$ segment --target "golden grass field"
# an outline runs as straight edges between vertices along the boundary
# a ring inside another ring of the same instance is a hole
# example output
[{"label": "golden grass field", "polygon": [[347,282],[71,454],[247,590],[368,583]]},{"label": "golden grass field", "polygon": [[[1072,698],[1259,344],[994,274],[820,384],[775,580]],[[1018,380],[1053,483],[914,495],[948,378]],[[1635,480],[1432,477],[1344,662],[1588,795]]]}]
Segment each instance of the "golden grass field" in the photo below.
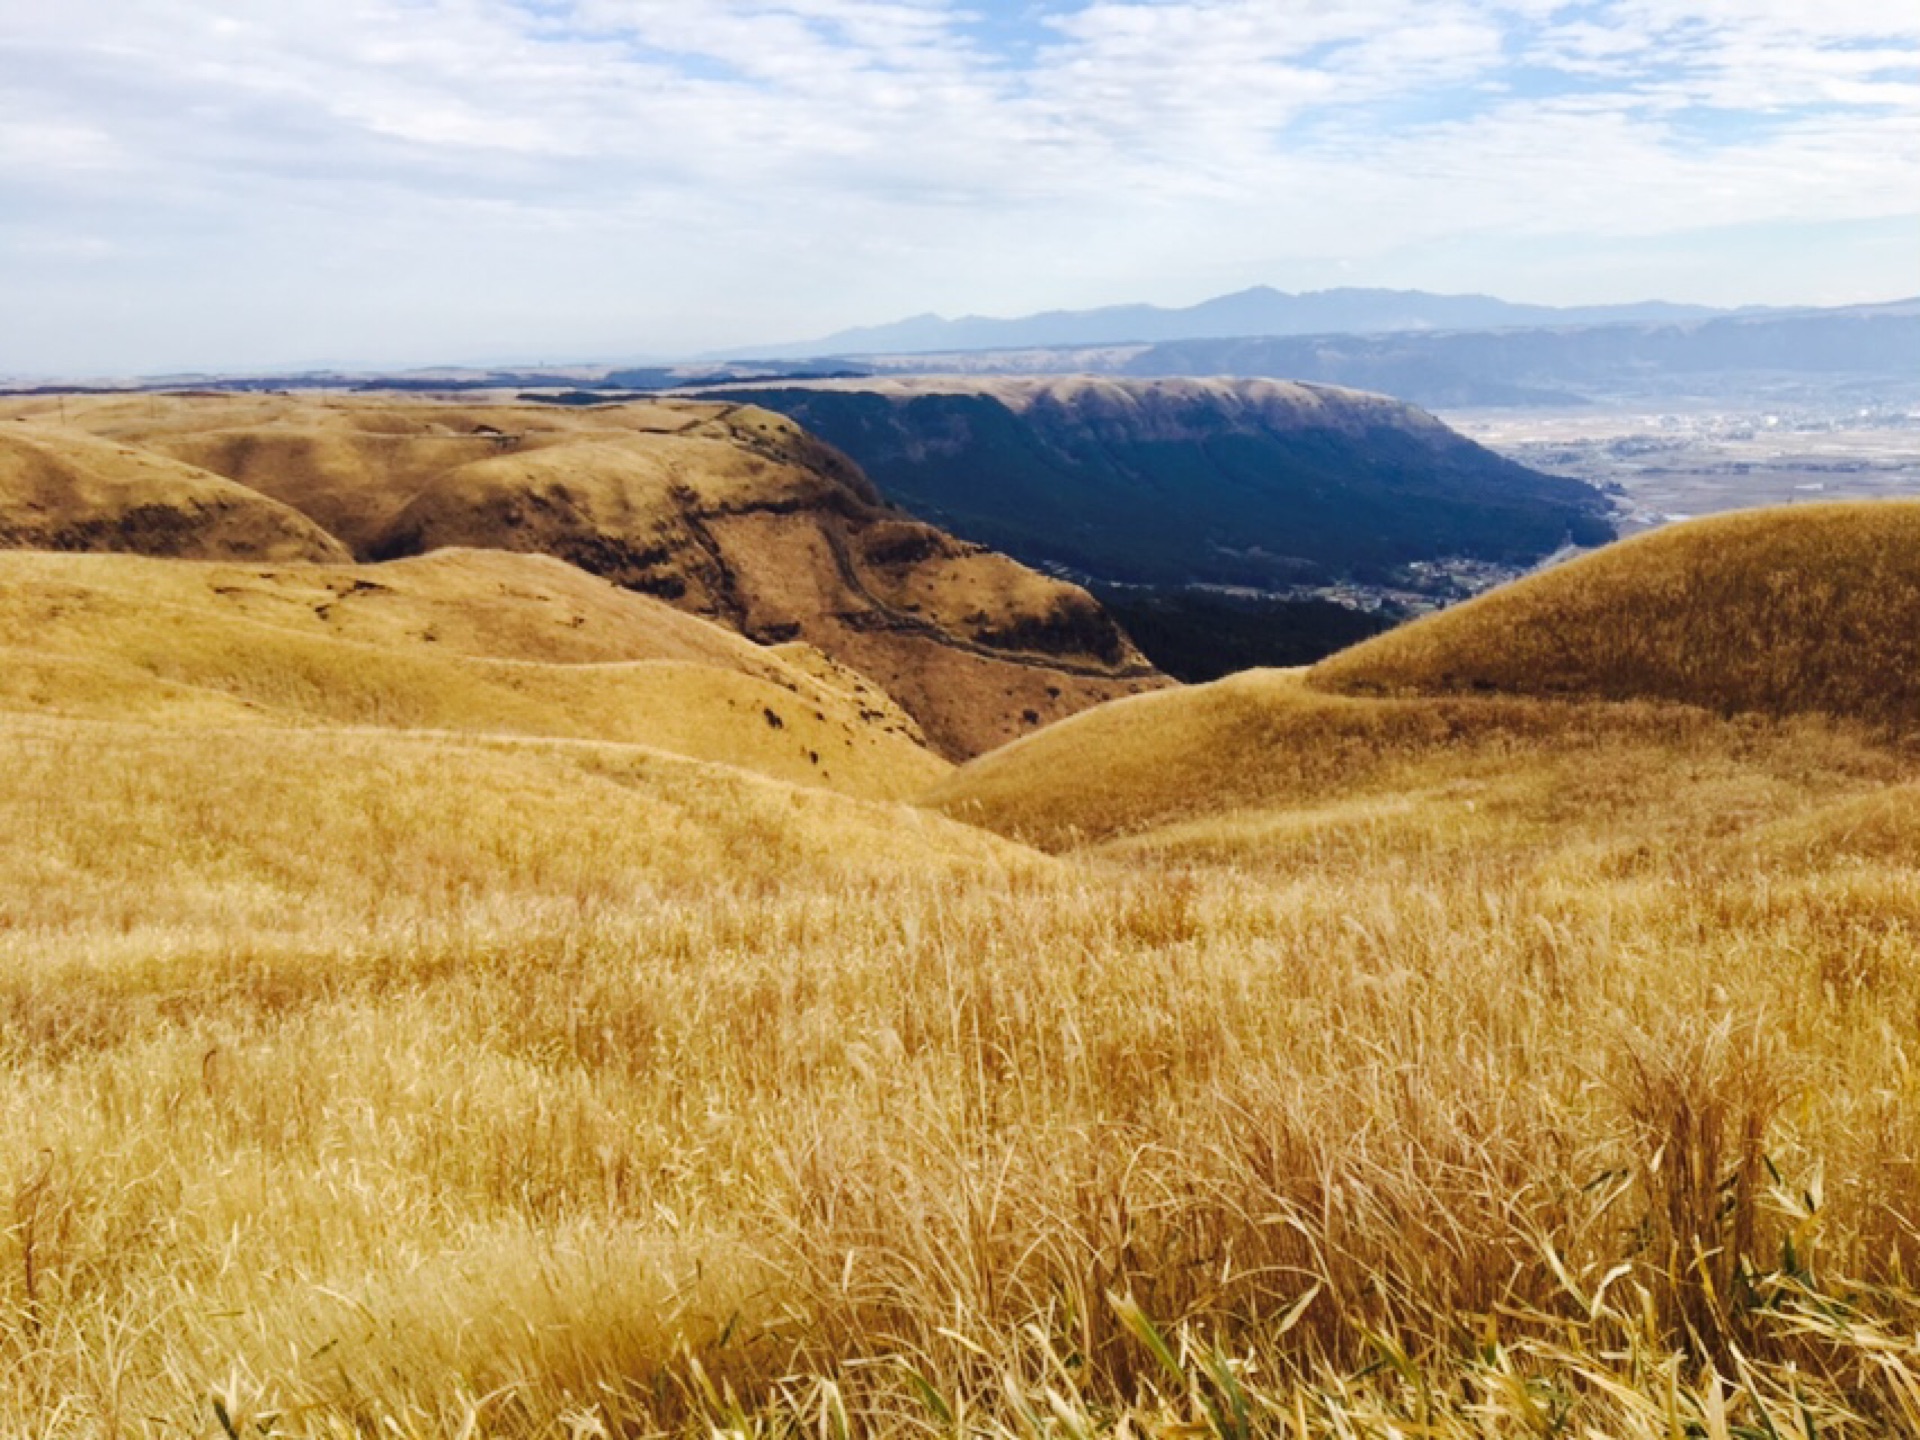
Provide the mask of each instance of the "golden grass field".
[{"label": "golden grass field", "polygon": [[[541,559],[453,552],[387,566],[201,565],[111,556],[0,555],[0,1435],[622,1437],[646,1435],[1772,1440],[1920,1433],[1920,756],[1866,673],[1821,693],[1866,696],[1858,707],[1689,705],[1663,686],[1522,693],[1336,695],[1319,676],[1265,673],[1101,706],[952,772],[818,655],[768,652]],[[785,729],[724,728],[728,686],[803,687],[868,747],[864,781],[783,768]],[[1727,616],[1687,661],[1696,676],[1749,663]],[[1451,646],[1481,604],[1387,638]],[[649,692],[697,722],[647,721]],[[1914,630],[1890,590],[1876,621]],[[1779,565],[1775,590],[1826,581]],[[1477,647],[1527,644],[1486,625]]]}]

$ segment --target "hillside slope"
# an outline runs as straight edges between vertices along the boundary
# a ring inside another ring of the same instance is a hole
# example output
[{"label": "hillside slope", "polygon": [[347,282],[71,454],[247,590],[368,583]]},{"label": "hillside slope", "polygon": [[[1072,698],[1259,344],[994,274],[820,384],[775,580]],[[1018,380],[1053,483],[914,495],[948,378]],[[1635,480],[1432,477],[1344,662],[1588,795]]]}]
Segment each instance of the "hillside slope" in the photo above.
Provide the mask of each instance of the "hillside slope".
[{"label": "hillside slope", "polygon": [[727,392],[788,415],[855,458],[887,495],[935,523],[1031,563],[1061,566],[1101,579],[1160,584],[1217,583],[1269,588],[1346,577],[1375,577],[1410,561],[1458,556],[1524,563],[1568,541],[1591,545],[1611,536],[1602,496],[1581,483],[1538,474],[1485,451],[1422,412],[1376,395],[1263,380],[949,379],[847,381]]},{"label": "hillside slope", "polygon": [[296,510],[213,473],[179,461],[73,431],[37,425],[0,425],[0,546],[75,551],[119,551],[208,559],[251,557],[280,561],[342,561],[351,557],[337,540]]},{"label": "hillside slope", "polygon": [[1885,782],[1912,777],[1913,765],[1848,724],[1825,716],[1723,718],[1694,706],[1505,698],[1356,699],[1313,691],[1298,672],[1265,671],[1098,708],[962,767],[922,797],[923,804],[952,817],[1057,853],[1098,846],[1109,854],[1146,852],[1157,859],[1312,872],[1404,863],[1404,856],[1439,851],[1468,854],[1487,866],[1548,836],[1565,845],[1585,833],[1572,864],[1635,868],[1690,840],[1719,853],[1750,824],[1778,822],[1774,853],[1801,843],[1831,854],[1840,834],[1866,830],[1876,855],[1890,851],[1871,834],[1891,831],[1880,809],[1860,817],[1846,807]]},{"label": "hillside slope", "polygon": [[1698,731],[1706,718],[1647,706],[1619,709],[1513,700],[1359,699],[1316,693],[1298,671],[1251,671],[1209,684],[1104,706],[970,763],[935,786],[922,800],[941,812],[1048,849],[1070,849],[1243,812],[1293,811],[1360,796],[1414,791],[1436,781],[1426,768],[1437,762],[1457,773],[1512,764],[1516,754],[1545,749],[1577,750],[1595,743],[1638,737],[1658,742],[1682,731]]},{"label": "hillside slope", "polygon": [[[942,753],[965,757],[1093,703],[1164,683],[1085,592],[887,511],[855,466],[784,418],[748,407],[672,401],[565,411],[543,406],[453,405],[424,400],[220,395],[167,397],[98,397],[66,403],[76,426],[228,476],[314,518],[364,559],[397,558],[451,545],[549,554],[768,644],[803,640],[863,674],[907,707]],[[53,402],[26,400],[15,411],[35,415]]]},{"label": "hillside slope", "polygon": [[1306,671],[1253,671],[1214,684],[1105,706],[965,766],[925,797],[940,811],[1055,849],[1135,837],[1208,855],[1252,857],[1325,824],[1346,824],[1379,803],[1485,830],[1488,845],[1508,844],[1534,826],[1592,821],[1629,848],[1637,814],[1670,816],[1679,825],[1710,815],[1723,833],[1732,814],[1774,815],[1789,793],[1805,801],[1837,799],[1853,774],[1890,775],[1901,765],[1899,739],[1920,725],[1920,503],[1808,506],[1716,518],[1651,533],[1376,637]]},{"label": "hillside slope", "polygon": [[646,747],[862,796],[897,798],[923,787],[949,768],[924,748],[912,720],[883,700],[647,598],[634,596],[545,557],[444,551],[427,558],[374,566],[208,564],[115,555],[0,554],[0,713],[222,729],[346,727],[564,739]]},{"label": "hillside slope", "polygon": [[[1042,873],[1045,859],[988,834],[894,803],[830,792],[646,747],[541,738],[368,728],[160,725],[0,712],[0,746],[10,758],[0,789],[0,968],[6,969],[9,1063],[30,1031],[55,1032],[86,1005],[116,1009],[142,984],[200,997],[227,1016],[239,994],[271,995],[293,1025],[341,988],[371,983],[391,1002],[432,977],[452,946],[521,960],[528,973],[495,1015],[521,1006],[529,979],[562,960],[567,936],[621,915],[629,959],[596,970],[602,978],[638,970],[630,958],[664,942],[689,900],[800,895],[973,873],[988,879]],[[709,960],[717,947],[684,930],[680,942]],[[117,1032],[128,1039],[143,1025],[137,1000]],[[368,1030],[336,1053],[362,1055]],[[594,983],[578,974],[577,1005]],[[459,1063],[448,1048],[433,1063]]]},{"label": "hillside slope", "polygon": [[1796,506],[1718,516],[1659,530],[1513,584],[1342,653],[1311,671],[1316,687],[1351,694],[1503,694],[1678,701],[1724,711],[1821,712],[1911,731],[1920,726],[1920,503],[1899,501]]}]

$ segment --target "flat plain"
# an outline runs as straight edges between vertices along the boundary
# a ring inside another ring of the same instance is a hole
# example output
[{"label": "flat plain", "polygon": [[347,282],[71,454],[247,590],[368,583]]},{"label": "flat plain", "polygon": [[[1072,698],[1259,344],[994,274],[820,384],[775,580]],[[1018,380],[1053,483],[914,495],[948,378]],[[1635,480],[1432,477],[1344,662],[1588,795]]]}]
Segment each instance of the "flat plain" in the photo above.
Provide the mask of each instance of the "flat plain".
[{"label": "flat plain", "polygon": [[1617,489],[1617,521],[1623,534],[1727,510],[1834,500],[1920,498],[1920,396],[1898,392],[1848,398],[1827,394],[1808,398],[1739,396],[1671,405],[1603,403],[1577,409],[1444,412],[1450,425],[1509,458],[1554,473]]}]

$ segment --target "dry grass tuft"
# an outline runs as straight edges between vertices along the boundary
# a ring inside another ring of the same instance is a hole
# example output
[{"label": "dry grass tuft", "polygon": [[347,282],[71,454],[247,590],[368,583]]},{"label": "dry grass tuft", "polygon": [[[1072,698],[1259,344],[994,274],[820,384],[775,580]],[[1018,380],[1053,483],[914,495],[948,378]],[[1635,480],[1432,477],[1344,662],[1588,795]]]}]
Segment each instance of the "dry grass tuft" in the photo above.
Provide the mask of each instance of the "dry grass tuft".
[{"label": "dry grass tuft", "polygon": [[1772,1257],[1762,1253],[1762,1203],[1768,1188],[1767,1134],[1789,1092],[1787,1078],[1780,1074],[1776,1034],[1755,1022],[1736,1026],[1729,1015],[1705,1025],[1692,1016],[1656,1039],[1643,1036],[1625,1050],[1618,1083],[1622,1106],[1635,1132],[1637,1180],[1645,1210],[1647,1251],[1666,1273],[1664,1323],[1684,1333],[1692,1350],[1729,1362],[1740,1342],[1751,1344],[1757,1278],[1771,1269]]}]

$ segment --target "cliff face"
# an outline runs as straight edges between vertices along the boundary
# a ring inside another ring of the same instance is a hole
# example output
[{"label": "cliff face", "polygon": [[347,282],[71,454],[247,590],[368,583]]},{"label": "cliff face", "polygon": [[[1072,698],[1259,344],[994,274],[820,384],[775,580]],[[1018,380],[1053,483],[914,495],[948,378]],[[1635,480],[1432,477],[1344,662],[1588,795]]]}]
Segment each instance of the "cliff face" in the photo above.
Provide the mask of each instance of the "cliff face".
[{"label": "cliff face", "polygon": [[1205,583],[1270,586],[1350,576],[1410,562],[1456,556],[1524,563],[1570,540],[1594,544],[1611,537],[1603,498],[1584,484],[1531,471],[1486,451],[1415,408],[1367,393],[1273,381],[1073,379],[837,381],[733,393],[789,416],[854,457],[889,497],[941,525],[1031,563],[1065,566],[1102,579],[1164,584]]},{"label": "cliff face", "polygon": [[74,423],[162,463],[185,467],[333,536],[361,560],[395,559],[453,545],[548,554],[767,644],[801,640],[868,677],[909,711],[941,754],[963,759],[1094,703],[1165,683],[1087,593],[887,509],[855,465],[784,417],[740,403],[661,402],[566,411],[544,407],[275,396],[105,398],[67,406]]}]

